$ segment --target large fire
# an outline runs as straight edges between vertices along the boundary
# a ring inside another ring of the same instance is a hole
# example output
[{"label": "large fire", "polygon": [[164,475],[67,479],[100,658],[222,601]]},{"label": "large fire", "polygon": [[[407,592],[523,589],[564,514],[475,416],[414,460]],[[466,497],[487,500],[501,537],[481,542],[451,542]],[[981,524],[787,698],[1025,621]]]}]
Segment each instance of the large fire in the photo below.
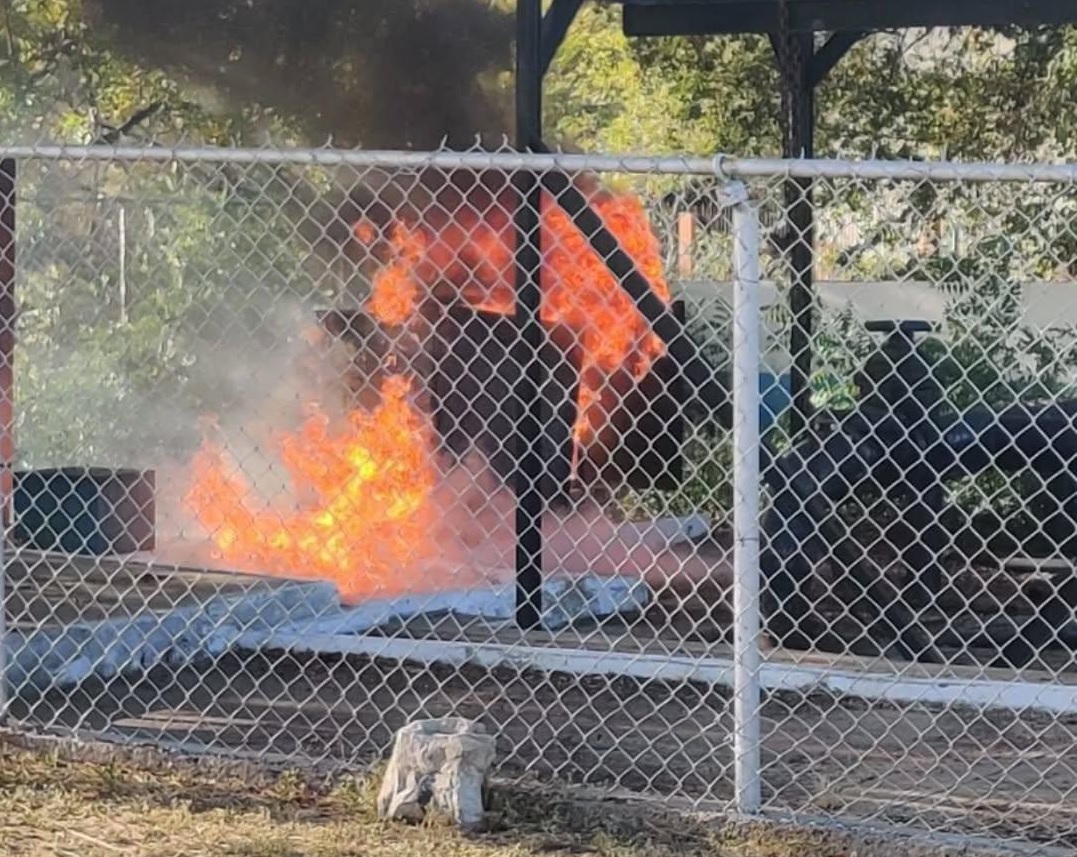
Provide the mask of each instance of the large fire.
[{"label": "large fire", "polygon": [[[280,434],[278,453],[292,483],[292,497],[285,509],[266,502],[252,484],[229,465],[228,449],[207,440],[195,460],[185,503],[210,535],[222,558],[234,567],[285,575],[300,575],[332,580],[349,601],[372,594],[399,576],[401,569],[438,552],[432,498],[437,482],[427,419],[409,402],[409,381],[398,374],[383,382],[380,404],[371,411],[357,410],[338,426],[317,410],[297,432]],[[381,260],[366,309],[386,326],[399,327],[414,319],[424,299],[447,284],[474,307],[510,314],[515,304],[514,234],[511,198],[491,192],[486,199],[429,207],[418,216],[377,224],[364,220],[354,224],[353,234]],[[556,202],[546,196],[541,209],[543,321],[572,329],[582,353],[576,440],[584,445],[602,420],[604,380],[611,372],[627,370],[640,378],[664,349],[595,251]],[[590,190],[591,204],[664,301],[671,297],[663,276],[659,245],[638,198]]]},{"label": "large fire", "polygon": [[289,508],[276,509],[260,498],[249,481],[229,466],[227,451],[219,445],[207,442],[196,457],[186,503],[209,532],[221,554],[236,567],[285,575],[301,575],[335,581],[343,597],[350,600],[376,592],[404,565],[427,556],[433,547],[427,537],[432,520],[429,498],[436,481],[427,424],[407,400],[411,386],[402,376],[390,376],[382,386],[382,401],[372,412],[354,411],[341,426],[334,426],[322,412],[315,410],[298,432],[280,435],[278,452],[291,480],[295,497]]},{"label": "large fire", "polygon": [[[505,194],[467,200],[458,206],[432,205],[410,223],[395,221],[388,230],[388,259],[375,276],[367,310],[385,325],[403,325],[415,316],[422,297],[446,282],[454,286],[462,297],[477,308],[511,315],[515,308],[515,287],[513,206]],[[546,193],[541,200],[542,318],[549,325],[564,325],[574,332],[582,350],[580,396],[575,434],[578,442],[586,443],[603,420],[602,405],[613,393],[603,389],[608,374],[626,368],[638,379],[664,351],[664,347],[609,269],[558,203]],[[593,207],[661,299],[668,302],[671,294],[663,275],[660,246],[639,198],[592,189],[589,195]],[[360,243],[375,244],[380,231],[366,220],[356,223],[353,231]]]}]

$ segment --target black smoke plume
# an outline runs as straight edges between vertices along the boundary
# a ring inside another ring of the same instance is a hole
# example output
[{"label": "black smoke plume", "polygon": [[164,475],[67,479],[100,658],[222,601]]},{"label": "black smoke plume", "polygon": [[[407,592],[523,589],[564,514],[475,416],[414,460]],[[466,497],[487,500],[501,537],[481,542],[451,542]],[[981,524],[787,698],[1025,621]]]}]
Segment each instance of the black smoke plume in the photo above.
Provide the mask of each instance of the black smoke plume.
[{"label": "black smoke plume", "polygon": [[503,99],[497,95],[496,77],[511,66],[512,16],[482,0],[164,0],[86,0],[87,24],[118,51],[146,66],[164,69],[206,88],[231,105],[262,104],[298,120],[312,143],[321,143],[331,135],[337,145],[370,148],[432,148],[445,141],[452,146],[468,146],[478,134],[495,138],[510,130]]}]

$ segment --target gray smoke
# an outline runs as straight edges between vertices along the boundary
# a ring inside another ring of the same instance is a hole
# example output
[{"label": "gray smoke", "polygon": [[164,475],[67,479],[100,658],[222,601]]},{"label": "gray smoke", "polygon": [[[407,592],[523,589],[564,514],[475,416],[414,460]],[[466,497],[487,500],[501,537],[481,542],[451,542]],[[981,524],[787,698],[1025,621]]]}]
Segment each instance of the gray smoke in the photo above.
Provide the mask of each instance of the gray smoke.
[{"label": "gray smoke", "polygon": [[510,15],[490,7],[488,0],[145,0],[88,0],[84,7],[90,29],[119,52],[147,66],[163,68],[197,86],[206,87],[233,107],[259,103],[296,118],[315,144],[332,135],[338,145],[372,148],[431,148],[446,140],[452,145],[468,145],[478,134],[499,136],[510,129],[503,99],[498,96],[495,77],[510,67],[512,32]]}]

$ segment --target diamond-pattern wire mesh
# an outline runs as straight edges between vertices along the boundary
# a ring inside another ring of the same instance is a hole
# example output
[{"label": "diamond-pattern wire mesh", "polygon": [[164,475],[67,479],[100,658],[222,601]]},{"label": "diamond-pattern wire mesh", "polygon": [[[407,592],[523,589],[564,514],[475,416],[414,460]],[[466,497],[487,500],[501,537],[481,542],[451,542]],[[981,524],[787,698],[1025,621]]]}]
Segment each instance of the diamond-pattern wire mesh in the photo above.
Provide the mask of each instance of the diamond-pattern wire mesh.
[{"label": "diamond-pattern wire mesh", "polygon": [[[838,690],[858,686],[876,701],[852,705],[836,696],[816,694],[763,706],[764,803],[926,826],[1073,846],[1066,806],[1071,806],[1076,759],[1070,748],[1073,600],[1073,390],[1072,185],[1021,181],[864,181],[850,164],[846,178],[816,179],[813,192],[817,213],[811,385],[813,411],[808,429],[791,438],[781,421],[769,430],[763,521],[764,626],[782,656],[772,653],[764,670],[785,663],[827,664],[825,683]],[[774,251],[765,263],[778,287],[768,320],[780,353],[790,321],[782,300],[785,259]],[[777,176],[758,192],[762,205],[781,205],[784,182]],[[779,248],[797,239],[779,235]],[[796,355],[775,357],[788,366]]]},{"label": "diamond-pattern wire mesh", "polygon": [[[249,161],[201,154],[77,158],[54,152],[19,162],[15,488],[5,567],[10,716],[24,728],[69,731],[305,765],[360,766],[384,752],[395,729],[414,716],[463,715],[482,719],[498,734],[499,770],[726,806],[733,798],[732,650],[732,220],[720,177],[686,163],[571,160],[570,184],[549,160],[261,155]],[[764,809],[1064,845],[1072,838],[1072,596],[1073,326],[1071,185],[1041,181],[876,180],[853,165],[829,164],[814,182],[816,248],[809,428],[792,438],[788,430],[790,248],[784,170],[747,167],[752,205],[763,225],[762,544],[764,651],[760,781]],[[515,624],[514,436],[523,368],[515,308],[513,168],[529,163],[550,188],[542,203],[543,627]],[[619,246],[688,347],[661,344],[621,287],[633,278],[610,249]],[[588,201],[616,243],[572,223],[579,196]],[[931,321],[912,343],[870,322]]]}]

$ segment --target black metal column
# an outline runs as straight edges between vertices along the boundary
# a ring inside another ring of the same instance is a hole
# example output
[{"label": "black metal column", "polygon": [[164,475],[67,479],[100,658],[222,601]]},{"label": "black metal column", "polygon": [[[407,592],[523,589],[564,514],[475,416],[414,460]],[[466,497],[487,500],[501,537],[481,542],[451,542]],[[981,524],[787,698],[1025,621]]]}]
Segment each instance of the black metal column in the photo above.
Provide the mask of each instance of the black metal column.
[{"label": "black metal column", "polygon": [[[521,170],[513,177],[518,199],[515,217],[516,245],[516,320],[520,335],[513,355],[522,369],[517,388],[515,447],[517,466],[515,483],[516,501],[516,620],[521,629],[537,627],[541,617],[543,495],[542,490],[542,447],[543,408],[540,393],[544,383],[544,367],[540,357],[543,335],[540,315],[541,295],[540,276],[541,266],[540,219],[541,184],[535,172]],[[516,109],[516,143],[519,151],[538,151],[542,135],[542,103],[541,0],[517,0],[515,87]]]},{"label": "black metal column", "polygon": [[[789,295],[791,326],[789,345],[792,362],[790,373],[790,391],[792,402],[789,427],[792,438],[798,436],[808,423],[812,412],[811,399],[813,301],[814,218],[811,179],[789,179],[785,187],[785,203],[789,216],[789,256],[792,280]],[[785,56],[798,56],[801,61],[793,63],[793,69],[781,69],[788,84],[789,129],[784,157],[811,158],[814,154],[815,109],[813,82],[810,78],[814,48],[814,35],[809,32],[789,36],[791,50]]]}]

